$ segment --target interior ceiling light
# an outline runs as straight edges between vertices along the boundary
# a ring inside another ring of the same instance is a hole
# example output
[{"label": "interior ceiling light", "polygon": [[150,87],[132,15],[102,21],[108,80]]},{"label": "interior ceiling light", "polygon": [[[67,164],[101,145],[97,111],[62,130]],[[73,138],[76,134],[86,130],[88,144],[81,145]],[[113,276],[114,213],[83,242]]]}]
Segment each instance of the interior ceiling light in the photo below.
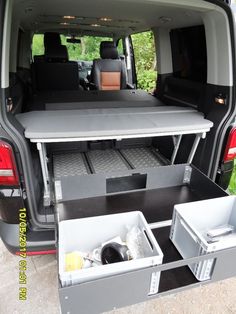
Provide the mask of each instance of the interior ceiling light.
[{"label": "interior ceiling light", "polygon": [[66,15],[62,17],[65,19],[75,19],[77,17],[74,16]]},{"label": "interior ceiling light", "polygon": [[99,19],[101,20],[100,21],[108,22],[112,21],[112,19],[107,17],[103,17]]},{"label": "interior ceiling light", "polygon": [[96,24],[91,24],[92,27],[100,27],[102,25]]},{"label": "interior ceiling light", "polygon": [[25,13],[31,13],[33,11],[33,7],[28,7],[25,9]]},{"label": "interior ceiling light", "polygon": [[162,22],[161,23],[165,24],[171,22],[172,20],[172,18],[170,17],[163,16],[158,19]]},{"label": "interior ceiling light", "polygon": [[65,22],[61,22],[63,23],[60,23],[60,25],[70,25],[70,23]]}]

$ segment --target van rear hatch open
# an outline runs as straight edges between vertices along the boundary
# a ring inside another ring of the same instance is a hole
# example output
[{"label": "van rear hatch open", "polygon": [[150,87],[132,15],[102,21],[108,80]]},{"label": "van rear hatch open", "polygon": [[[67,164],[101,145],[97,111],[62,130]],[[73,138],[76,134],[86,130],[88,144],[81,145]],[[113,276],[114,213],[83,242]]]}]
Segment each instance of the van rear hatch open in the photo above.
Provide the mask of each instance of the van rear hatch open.
[{"label": "van rear hatch open", "polygon": [[[130,34],[152,28],[157,42],[158,70],[158,84],[155,96],[129,89],[127,84],[127,91],[118,91],[112,101],[104,100],[110,95],[92,91],[80,92],[76,70],[69,74],[76,75],[75,92],[65,91],[65,99],[61,102],[62,94],[52,91],[32,96],[33,102],[23,106],[18,114],[11,112],[9,96],[9,72],[17,72],[16,62],[11,62],[10,57],[17,49],[10,48],[8,43],[18,41],[9,39],[11,20],[20,21],[13,31],[23,27],[31,35],[46,20],[40,31],[44,32],[51,24],[51,10],[53,5],[56,18],[64,16],[57,9],[67,9],[68,4],[61,0],[36,2],[32,11],[27,1],[16,1],[12,14],[12,1],[7,1],[3,40],[2,77],[1,135],[9,141],[15,149],[20,172],[19,178],[31,225],[43,231],[56,229],[56,244],[60,248],[67,236],[61,233],[63,222],[79,222],[83,219],[137,212],[142,213],[163,254],[163,263],[149,265],[143,268],[124,271],[70,285],[64,287],[58,275],[59,291],[62,313],[98,313],[147,300],[236,275],[235,263],[236,257],[236,247],[230,248],[204,255],[200,254],[184,259],[170,240],[174,205],[227,197],[227,193],[193,165],[195,153],[200,146],[198,163],[212,179],[216,175],[225,134],[232,121],[235,110],[234,92],[235,72],[233,16],[229,9],[219,1],[215,3],[204,1],[133,1],[105,0],[107,16],[114,13],[114,21],[103,21],[100,15],[91,22],[91,12],[102,11],[99,2],[89,0],[83,6],[81,1],[68,2],[80,14],[83,9],[88,17],[78,16],[79,21],[90,20],[82,26],[95,36],[106,29],[102,36],[112,35],[114,40],[122,38],[125,49],[129,77],[133,69]],[[198,26],[206,44],[204,54],[208,62],[199,62],[197,55],[189,71],[187,46],[181,46],[183,29]],[[187,265],[202,263],[209,259],[213,261],[209,279],[203,282],[198,281]],[[55,30],[60,26],[65,35],[72,25],[77,31],[81,26],[55,21]],[[76,64],[64,61],[58,66],[52,62],[52,68],[77,68]],[[180,145],[184,156],[184,164],[176,164]],[[110,28],[97,24],[98,20],[102,23],[114,22],[114,35]],[[130,19],[120,22],[120,13],[129,13]],[[164,154],[159,138],[166,140]],[[43,58],[36,58],[38,69]],[[193,75],[202,69],[204,75]],[[49,11],[47,17],[41,10]],[[99,232],[106,229],[104,224]],[[202,82],[194,82],[200,77]],[[66,80],[66,88],[71,84]],[[95,231],[91,227],[91,237]],[[19,20],[15,15],[20,12]],[[28,67],[32,60],[28,59]],[[70,223],[73,228],[76,223]]]}]

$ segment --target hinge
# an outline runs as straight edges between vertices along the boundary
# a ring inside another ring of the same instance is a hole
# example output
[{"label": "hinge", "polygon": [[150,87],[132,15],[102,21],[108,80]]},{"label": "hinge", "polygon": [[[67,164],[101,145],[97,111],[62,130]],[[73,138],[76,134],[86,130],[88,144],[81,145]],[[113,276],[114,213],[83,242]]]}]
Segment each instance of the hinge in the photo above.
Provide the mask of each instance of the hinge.
[{"label": "hinge", "polygon": [[188,184],[190,183],[191,179],[192,171],[192,167],[190,166],[186,166],[185,169],[183,181],[183,183]]}]

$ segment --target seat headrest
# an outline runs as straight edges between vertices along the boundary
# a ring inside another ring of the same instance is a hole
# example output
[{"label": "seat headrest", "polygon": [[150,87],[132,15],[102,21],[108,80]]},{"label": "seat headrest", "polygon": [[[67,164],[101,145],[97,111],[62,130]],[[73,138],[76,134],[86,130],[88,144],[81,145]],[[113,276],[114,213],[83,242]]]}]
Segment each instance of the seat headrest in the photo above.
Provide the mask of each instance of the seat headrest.
[{"label": "seat headrest", "polygon": [[100,55],[102,59],[118,59],[119,54],[118,53],[117,47],[116,47],[114,42],[110,41],[102,41],[100,45]]},{"label": "seat headrest", "polygon": [[58,46],[52,47],[46,49],[45,54],[45,58],[47,62],[68,62],[68,54],[67,47],[63,45]]},{"label": "seat headrest", "polygon": [[46,32],[44,35],[44,46],[46,50],[49,47],[53,47],[61,45],[61,40],[60,35],[59,33],[51,32]]}]

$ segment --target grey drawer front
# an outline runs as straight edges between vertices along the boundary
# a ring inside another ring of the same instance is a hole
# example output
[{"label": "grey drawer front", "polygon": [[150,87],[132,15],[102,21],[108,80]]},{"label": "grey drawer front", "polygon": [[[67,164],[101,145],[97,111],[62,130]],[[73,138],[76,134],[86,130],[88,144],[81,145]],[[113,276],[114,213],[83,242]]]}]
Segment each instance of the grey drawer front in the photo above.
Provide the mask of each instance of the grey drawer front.
[{"label": "grey drawer front", "polygon": [[150,290],[151,276],[155,268],[152,267],[147,269],[101,279],[78,285],[59,289],[59,293],[61,305],[62,314],[91,314],[100,313],[114,309],[145,301],[147,298]]},{"label": "grey drawer front", "polygon": [[[216,281],[225,279],[236,276],[236,269],[235,265],[236,259],[236,248],[229,249],[186,260],[180,260],[149,268],[138,271],[131,272],[120,275],[113,276],[65,288],[59,288],[59,294],[61,305],[62,314],[94,314],[101,313],[118,308],[146,301],[155,298],[179,292],[189,288],[200,286]],[[199,282],[196,279],[191,281],[186,281],[186,276],[180,276],[179,269],[185,267],[190,271],[186,265],[197,263],[211,258],[215,258],[215,266],[210,280]],[[159,293],[151,296],[148,296],[150,290],[151,278],[153,272],[161,272],[161,277],[159,289]],[[177,285],[172,285],[171,280],[176,280]]]}]

